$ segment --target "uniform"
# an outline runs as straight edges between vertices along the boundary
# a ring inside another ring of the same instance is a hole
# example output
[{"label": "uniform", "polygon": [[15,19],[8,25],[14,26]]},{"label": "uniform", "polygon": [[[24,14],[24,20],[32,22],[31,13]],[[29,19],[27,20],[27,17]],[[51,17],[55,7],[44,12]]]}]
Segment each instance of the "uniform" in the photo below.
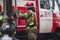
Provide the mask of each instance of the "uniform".
[{"label": "uniform", "polygon": [[0,15],[0,28],[2,25],[2,21],[3,17],[4,16]]},{"label": "uniform", "polygon": [[[28,40],[36,40],[36,29],[37,29],[35,21],[35,15],[33,11],[32,10],[28,10],[30,11],[25,14],[26,16],[27,27],[28,33]],[[29,15],[29,13],[30,13],[30,14]]]}]

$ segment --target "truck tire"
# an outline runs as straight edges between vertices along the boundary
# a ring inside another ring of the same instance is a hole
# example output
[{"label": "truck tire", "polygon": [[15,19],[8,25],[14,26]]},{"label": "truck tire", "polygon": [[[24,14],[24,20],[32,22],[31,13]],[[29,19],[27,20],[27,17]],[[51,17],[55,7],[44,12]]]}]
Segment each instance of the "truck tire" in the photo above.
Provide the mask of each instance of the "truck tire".
[{"label": "truck tire", "polygon": [[60,35],[60,27],[57,27],[55,31],[55,32],[59,37]]}]

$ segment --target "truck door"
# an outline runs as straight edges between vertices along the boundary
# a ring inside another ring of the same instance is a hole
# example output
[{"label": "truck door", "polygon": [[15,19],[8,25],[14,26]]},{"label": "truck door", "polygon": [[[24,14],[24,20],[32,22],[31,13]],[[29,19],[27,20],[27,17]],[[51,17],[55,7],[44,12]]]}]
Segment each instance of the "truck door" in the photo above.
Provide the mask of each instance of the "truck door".
[{"label": "truck door", "polygon": [[52,17],[53,17],[52,12],[50,9],[50,5],[49,0],[38,0],[39,10],[39,22],[40,22],[39,26],[40,24],[39,29],[39,33],[50,33],[52,28],[53,23],[51,22],[53,22]]}]

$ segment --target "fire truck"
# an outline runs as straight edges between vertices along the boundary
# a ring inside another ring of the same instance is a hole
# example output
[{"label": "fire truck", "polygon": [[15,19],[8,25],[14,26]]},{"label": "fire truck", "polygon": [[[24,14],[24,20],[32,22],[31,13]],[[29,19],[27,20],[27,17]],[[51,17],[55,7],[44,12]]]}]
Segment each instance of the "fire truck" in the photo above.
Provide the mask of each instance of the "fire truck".
[{"label": "fire truck", "polygon": [[[36,19],[36,23],[38,26],[37,25],[38,33],[49,33],[57,31],[55,30],[58,29],[56,30],[60,29],[60,24],[59,20],[60,22],[59,18],[60,20],[59,15],[60,17],[58,5],[56,1],[57,0],[35,0],[33,1],[17,1],[17,10],[21,10],[25,13],[26,13],[28,9],[26,8],[29,7],[34,7],[35,9],[35,13],[36,17],[35,15]],[[18,19],[17,22],[17,26],[16,31],[22,30],[20,31],[24,30],[22,31],[26,30],[26,20],[24,20]],[[13,11],[14,9],[14,4],[13,2],[12,9]],[[23,3],[23,4],[22,5],[22,3]],[[33,6],[33,4],[34,4],[34,5]],[[1,4],[1,6],[2,6],[2,5]],[[21,24],[21,22],[22,22],[22,23]],[[21,28],[20,29],[20,27],[21,27]]]}]

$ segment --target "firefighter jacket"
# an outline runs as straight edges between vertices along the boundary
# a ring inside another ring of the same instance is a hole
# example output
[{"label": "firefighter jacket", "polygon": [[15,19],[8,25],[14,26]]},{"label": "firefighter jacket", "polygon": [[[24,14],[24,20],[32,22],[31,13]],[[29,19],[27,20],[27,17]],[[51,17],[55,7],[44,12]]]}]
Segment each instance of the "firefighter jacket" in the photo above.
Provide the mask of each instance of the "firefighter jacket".
[{"label": "firefighter jacket", "polygon": [[0,15],[0,21],[2,21],[3,17],[4,16]]},{"label": "firefighter jacket", "polygon": [[27,28],[32,28],[36,27],[35,19],[35,15],[33,11],[29,10],[30,13],[31,11],[31,16],[29,13],[25,13],[26,16]]}]

